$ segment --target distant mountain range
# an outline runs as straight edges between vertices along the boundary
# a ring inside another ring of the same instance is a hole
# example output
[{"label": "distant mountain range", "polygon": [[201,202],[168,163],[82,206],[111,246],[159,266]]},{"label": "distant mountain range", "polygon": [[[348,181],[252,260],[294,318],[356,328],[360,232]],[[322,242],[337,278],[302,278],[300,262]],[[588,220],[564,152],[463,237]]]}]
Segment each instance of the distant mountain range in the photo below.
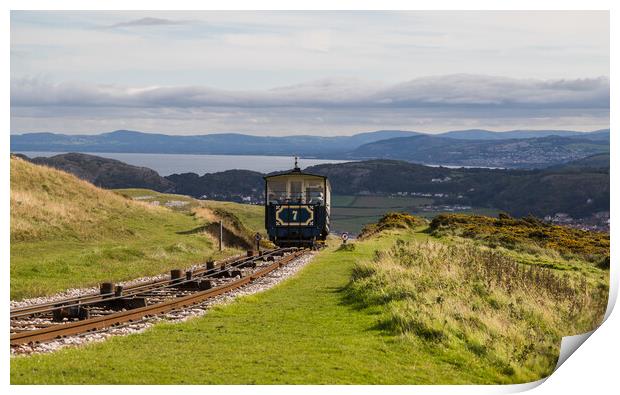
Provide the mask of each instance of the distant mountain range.
[{"label": "distant mountain range", "polygon": [[276,155],[312,157],[334,159],[400,159],[412,162],[439,165],[521,168],[545,167],[567,162],[595,154],[609,152],[609,129],[590,132],[581,132],[561,130],[529,130],[498,132],[483,130],[452,131],[433,135],[418,132],[394,130],[384,130],[347,136],[326,137],[309,135],[276,137],[253,136],[233,133],[186,136],[175,136],[122,130],[95,135],[72,135],[49,133],[30,133],[11,136],[11,151],[80,152],[197,154],[252,155]]},{"label": "distant mountain range", "polygon": [[365,144],[350,153],[348,157],[358,159],[397,159],[420,163],[476,167],[525,168],[540,168],[563,163],[582,158],[595,154],[609,152],[609,140],[601,140],[582,137],[561,137],[553,135],[549,136],[523,139],[499,139],[481,140],[459,139],[421,135],[416,136],[395,138]]},{"label": "distant mountain range", "polygon": [[609,139],[609,129],[598,130],[593,132],[581,132],[565,130],[516,130],[501,132],[496,132],[479,129],[470,129],[472,130],[452,131],[439,134],[435,136],[469,140],[500,140],[513,139],[538,138],[550,136],[569,137],[583,137],[594,140],[602,140]]},{"label": "distant mountain range", "polygon": [[97,135],[72,135],[48,133],[31,133],[19,135],[11,135],[11,151],[63,151],[131,153],[215,154],[234,155],[282,155],[325,156],[347,152],[367,143],[398,137],[417,135],[419,133],[403,131],[379,131],[346,136],[327,137],[306,135],[275,137],[254,136],[234,133],[211,134],[190,136],[176,136],[121,130]]},{"label": "distant mountain range", "polygon": [[[583,218],[602,211],[609,211],[610,201],[609,154],[600,154],[562,165],[537,170],[514,170],[432,167],[395,160],[374,160],[312,166],[304,170],[328,176],[334,193],[339,195],[417,193],[432,194],[436,204],[457,204],[500,209],[516,216],[532,214],[542,217],[560,212],[568,213],[576,218]],[[162,177],[153,170],[129,165],[119,161],[85,154],[63,154],[48,158],[34,158],[28,160],[64,170],[104,188],[125,188],[138,187],[189,195],[199,198],[240,201],[245,197],[250,197],[255,201],[261,201],[264,192],[263,173],[239,169],[205,174],[185,173]]]}]

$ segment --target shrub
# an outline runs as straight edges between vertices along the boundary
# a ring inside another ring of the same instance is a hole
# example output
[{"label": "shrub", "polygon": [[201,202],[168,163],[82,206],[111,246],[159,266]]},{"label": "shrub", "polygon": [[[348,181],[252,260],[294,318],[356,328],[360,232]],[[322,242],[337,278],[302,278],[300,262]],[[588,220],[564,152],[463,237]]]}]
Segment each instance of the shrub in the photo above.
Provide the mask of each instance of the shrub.
[{"label": "shrub", "polygon": [[609,270],[610,268],[610,256],[608,255],[602,259],[598,262],[597,267],[604,270]]},{"label": "shrub", "polygon": [[499,245],[511,249],[527,250],[535,246],[554,250],[563,255],[576,255],[591,262],[596,262],[609,255],[609,249],[610,245],[609,234],[598,232],[586,231],[548,224],[534,217],[530,216],[520,219],[516,219],[503,214],[496,218],[475,215],[453,214],[437,215],[430,223],[430,231],[434,236],[451,235],[481,240],[488,245]]},{"label": "shrub", "polygon": [[369,224],[364,227],[360,235],[362,239],[370,236],[380,231],[390,229],[414,229],[427,224],[425,219],[403,212],[388,212],[375,224]]},{"label": "shrub", "polygon": [[351,243],[344,243],[340,245],[336,251],[341,251],[350,252],[355,251],[355,244]]}]

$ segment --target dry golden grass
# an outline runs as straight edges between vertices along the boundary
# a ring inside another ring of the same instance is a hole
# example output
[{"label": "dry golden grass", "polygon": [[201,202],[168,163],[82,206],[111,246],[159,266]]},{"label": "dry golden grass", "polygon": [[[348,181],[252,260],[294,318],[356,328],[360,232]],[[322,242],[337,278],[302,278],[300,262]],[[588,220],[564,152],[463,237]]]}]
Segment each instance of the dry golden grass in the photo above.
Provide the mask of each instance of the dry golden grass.
[{"label": "dry golden grass", "polygon": [[363,239],[381,231],[391,229],[414,229],[428,224],[427,220],[423,218],[415,216],[405,212],[387,212],[376,224],[374,223],[365,225],[359,237]]},{"label": "dry golden grass", "polygon": [[516,382],[535,380],[551,373],[558,357],[561,337],[585,332],[593,329],[601,322],[607,303],[607,288],[589,286],[584,279],[570,278],[552,270],[521,265],[501,253],[469,244],[449,244],[428,240],[424,242],[398,242],[389,250],[377,251],[374,260],[357,263],[347,290],[350,301],[365,307],[380,306],[383,313],[380,326],[384,329],[441,350],[450,350],[457,355],[484,360]]},{"label": "dry golden grass", "polygon": [[116,232],[122,235],[130,231],[121,225],[122,221],[128,214],[139,216],[160,215],[166,212],[165,208],[155,207],[126,199],[110,191],[104,190],[65,172],[51,168],[33,164],[12,156],[10,171],[10,201],[11,241],[25,241],[67,238],[80,240],[97,238],[101,234]]},{"label": "dry golden grass", "polygon": [[193,211],[197,217],[205,220],[209,222],[215,222],[219,221],[219,220],[218,216],[214,213],[212,209],[207,207],[198,207],[193,210]]}]

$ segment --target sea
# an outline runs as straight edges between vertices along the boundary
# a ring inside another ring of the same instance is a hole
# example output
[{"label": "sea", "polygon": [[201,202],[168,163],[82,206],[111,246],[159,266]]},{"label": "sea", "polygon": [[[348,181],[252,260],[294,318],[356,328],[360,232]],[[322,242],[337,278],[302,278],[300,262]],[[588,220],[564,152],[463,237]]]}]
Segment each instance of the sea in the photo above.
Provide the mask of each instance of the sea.
[{"label": "sea", "polygon": [[[174,174],[193,172],[200,175],[234,169],[251,170],[264,173],[291,169],[294,165],[294,157],[290,156],[227,155],[207,155],[173,154],[125,153],[90,153],[86,154],[115,159],[132,165],[151,168],[163,176]],[[299,166],[303,168],[320,164],[350,162],[346,160],[339,160],[304,158],[299,158]],[[15,151],[31,158],[38,157],[50,157],[64,152]]]}]

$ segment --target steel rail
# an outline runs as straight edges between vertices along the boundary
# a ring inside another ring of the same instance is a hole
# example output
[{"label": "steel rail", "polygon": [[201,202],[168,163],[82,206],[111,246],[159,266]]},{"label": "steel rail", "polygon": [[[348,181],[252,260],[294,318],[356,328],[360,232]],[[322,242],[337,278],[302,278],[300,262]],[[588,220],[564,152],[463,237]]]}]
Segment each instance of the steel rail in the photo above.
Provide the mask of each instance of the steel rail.
[{"label": "steel rail", "polygon": [[[11,310],[11,317],[15,313],[19,313],[39,309],[46,307],[55,307],[56,304],[78,301],[86,301],[92,299],[97,299],[101,300],[103,297],[115,295],[112,293],[102,294],[100,293],[92,293],[55,301],[15,308]],[[132,291],[141,287],[145,287],[165,283],[170,281],[170,278],[162,280],[154,280],[136,284],[127,287],[124,289]],[[215,262],[216,265],[227,264],[243,259],[247,258],[246,256],[238,255],[232,257],[226,258],[220,261]],[[209,269],[200,268],[196,269],[195,273],[199,274]]]},{"label": "steel rail", "polygon": [[291,251],[290,247],[267,251],[260,255],[254,256],[233,257],[228,259],[216,262],[216,266],[220,265],[219,269],[212,269],[200,268],[191,272],[198,277],[187,280],[172,280],[171,278],[133,285],[126,288],[122,295],[116,297],[114,293],[98,294],[92,294],[30,306],[22,308],[11,310],[10,318],[17,318],[46,313],[63,308],[82,306],[86,306],[104,301],[108,302],[119,299],[140,295],[145,292],[175,287],[193,281],[197,278],[211,278],[230,269],[226,268],[221,269],[221,265],[231,265],[231,268],[236,268],[241,265],[268,257],[272,256],[279,253],[285,253]]},{"label": "steel rail", "polygon": [[181,297],[140,308],[115,313],[108,315],[35,330],[27,332],[21,332],[10,335],[10,346],[15,346],[29,343],[46,341],[62,337],[94,331],[109,327],[184,308],[204,301],[210,298],[220,295],[248,284],[261,277],[287,264],[292,260],[307,252],[302,250],[292,253],[257,271],[247,276],[218,287]]}]

